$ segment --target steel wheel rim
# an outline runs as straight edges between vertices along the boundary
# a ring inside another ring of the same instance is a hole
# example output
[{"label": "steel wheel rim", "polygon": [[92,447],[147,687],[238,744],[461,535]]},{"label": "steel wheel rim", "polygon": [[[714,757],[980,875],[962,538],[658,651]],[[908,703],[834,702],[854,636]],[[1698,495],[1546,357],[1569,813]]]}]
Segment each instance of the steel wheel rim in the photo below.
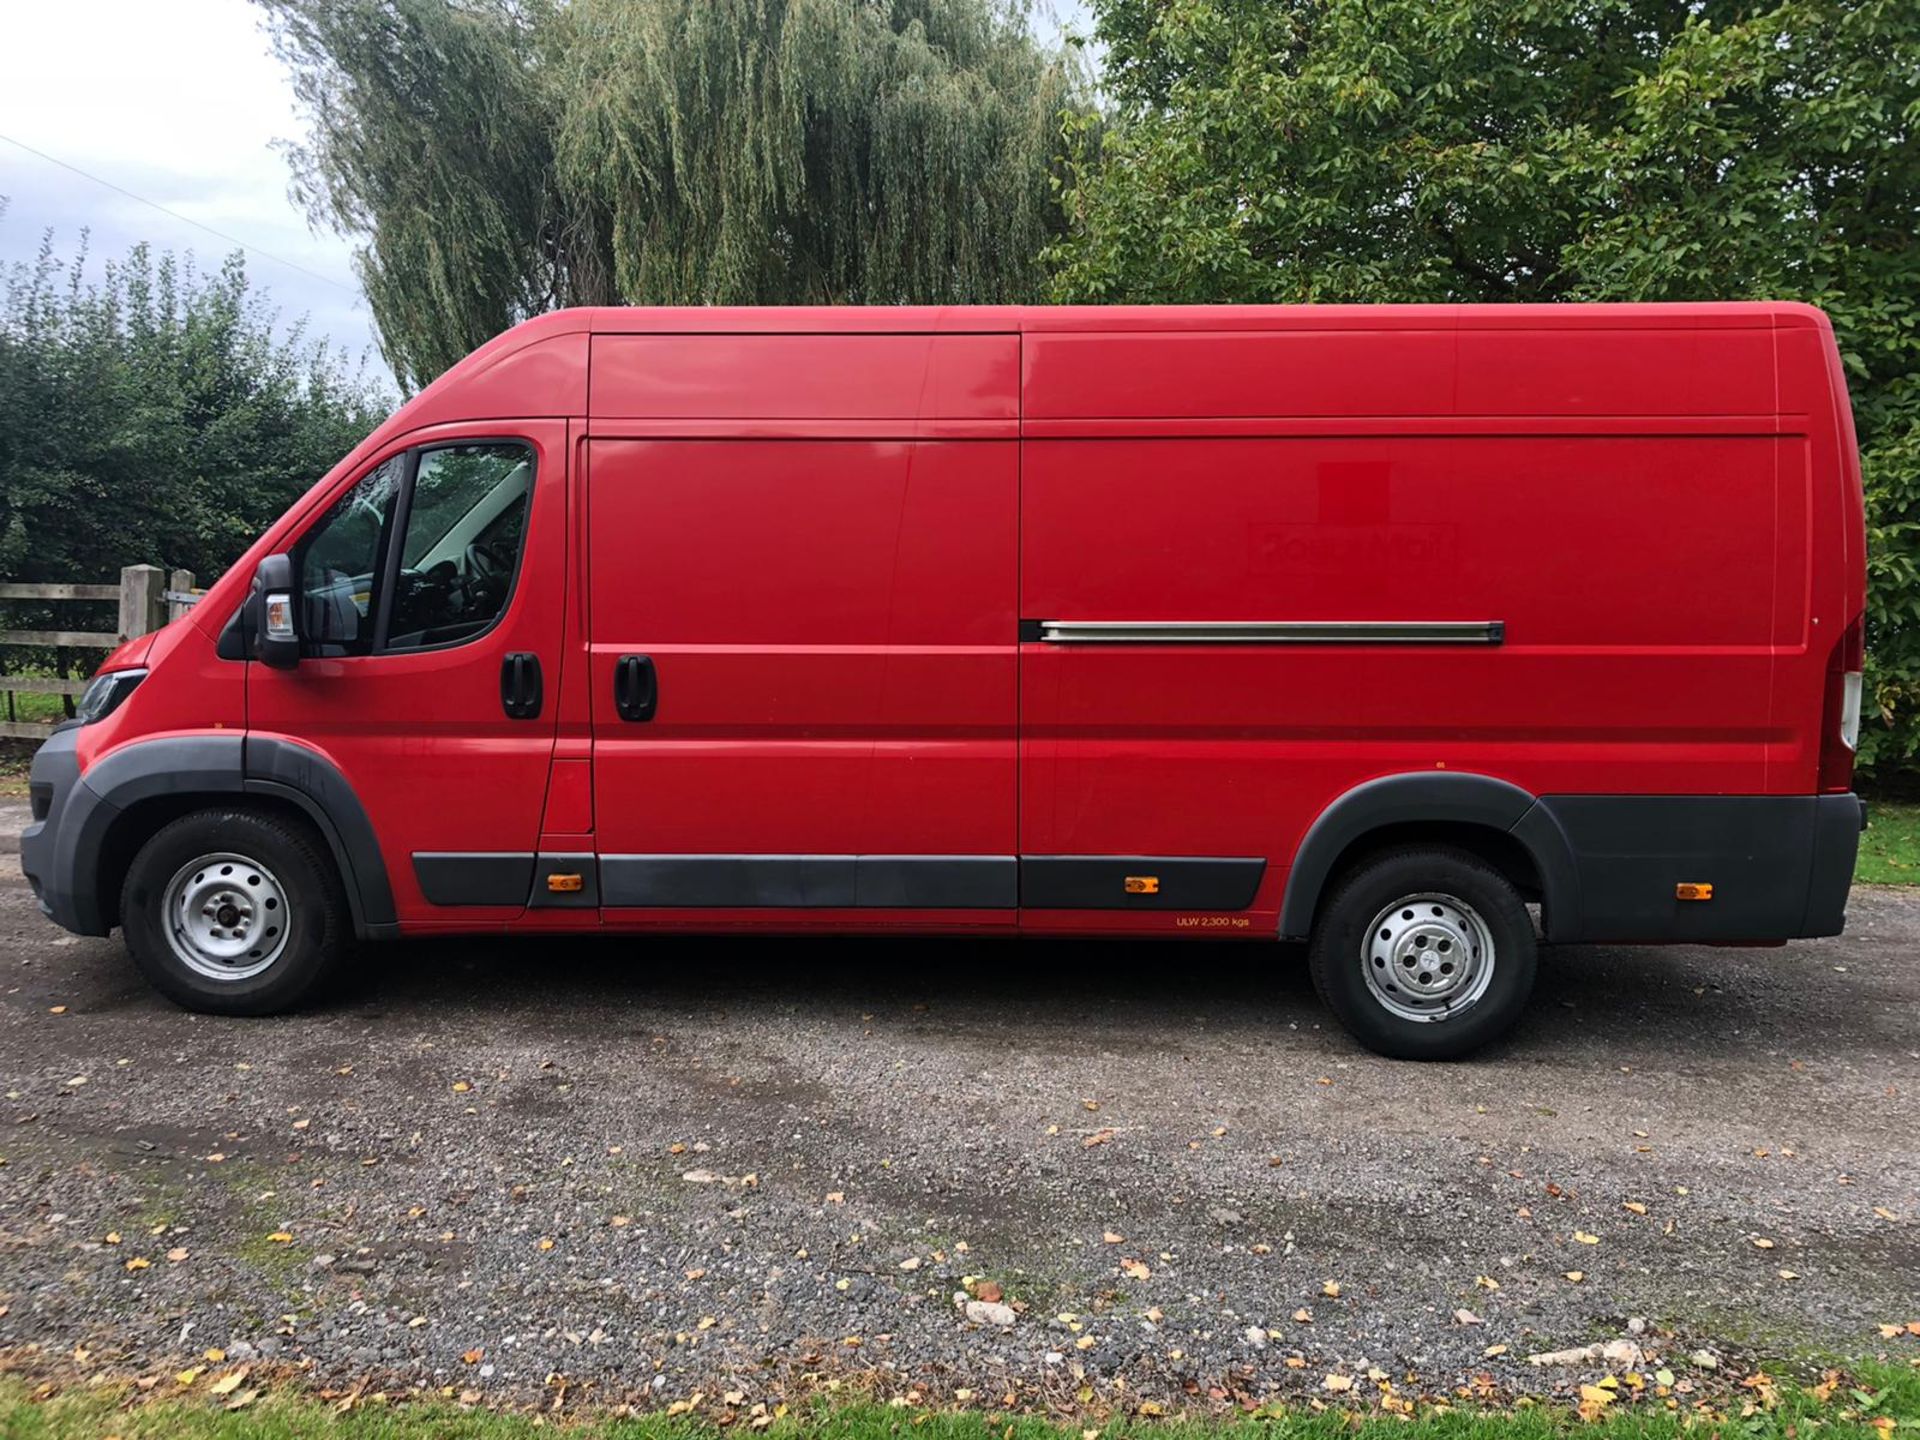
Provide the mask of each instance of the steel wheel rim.
[{"label": "steel wheel rim", "polygon": [[217,852],[195,859],[175,872],[163,895],[162,913],[167,941],[176,958],[199,976],[219,982],[241,982],[261,974],[275,963],[286,947],[291,913],[285,889],[271,870],[250,857],[232,852]]},{"label": "steel wheel rim", "polygon": [[1378,912],[1363,936],[1358,961],[1373,999],[1385,1010],[1399,1018],[1420,1023],[1442,1023],[1468,1012],[1484,997],[1493,977],[1496,952],[1490,928],[1477,910],[1453,895],[1423,892],[1398,899]]}]

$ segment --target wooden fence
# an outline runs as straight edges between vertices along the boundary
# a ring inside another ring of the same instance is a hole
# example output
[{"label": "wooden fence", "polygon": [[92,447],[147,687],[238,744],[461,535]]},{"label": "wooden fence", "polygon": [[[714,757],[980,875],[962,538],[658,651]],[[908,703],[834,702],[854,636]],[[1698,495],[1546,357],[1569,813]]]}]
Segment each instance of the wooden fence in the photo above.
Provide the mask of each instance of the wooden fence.
[{"label": "wooden fence", "polygon": [[20,723],[14,714],[14,694],[80,695],[89,683],[87,678],[22,677],[7,672],[5,648],[20,647],[109,651],[127,640],[152,631],[184,613],[197,600],[192,573],[180,569],[167,576],[158,566],[138,565],[122,569],[119,584],[17,583],[0,581],[0,604],[10,601],[82,603],[117,606],[117,630],[21,630],[0,628],[0,694],[6,694],[5,718],[0,718],[0,737],[41,739],[49,732],[49,723]]}]

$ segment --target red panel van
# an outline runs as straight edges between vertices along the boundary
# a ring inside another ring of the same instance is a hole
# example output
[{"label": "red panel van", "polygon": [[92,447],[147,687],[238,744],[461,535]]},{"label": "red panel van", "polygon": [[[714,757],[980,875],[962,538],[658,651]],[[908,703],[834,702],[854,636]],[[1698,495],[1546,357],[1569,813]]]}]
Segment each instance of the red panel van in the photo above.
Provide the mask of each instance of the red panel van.
[{"label": "red panel van", "polygon": [[84,935],[120,927],[139,967],[175,1001],[226,1014],[282,1010],[307,996],[353,939],[448,932],[899,931],[1302,939],[1324,1001],[1365,1045],[1398,1057],[1458,1056],[1507,1029],[1528,998],[1539,942],[1764,943],[1840,932],[1863,811],[1850,791],[1862,672],[1865,523],[1852,422],[1831,327],[1817,310],[1785,303],[1668,306],[714,310],[586,309],[536,318],[491,342],[411,400],[278,521],[187,618],[118,652],[34,763],[22,863],[48,916]]}]

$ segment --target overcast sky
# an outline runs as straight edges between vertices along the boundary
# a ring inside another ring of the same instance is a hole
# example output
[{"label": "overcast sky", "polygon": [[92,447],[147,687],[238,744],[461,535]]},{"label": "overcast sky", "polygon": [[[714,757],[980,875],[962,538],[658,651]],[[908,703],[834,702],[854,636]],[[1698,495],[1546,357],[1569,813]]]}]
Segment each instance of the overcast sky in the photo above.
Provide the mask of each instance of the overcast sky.
[{"label": "overcast sky", "polygon": [[[0,3],[0,195],[9,199],[0,227],[0,262],[31,258],[49,227],[60,255],[71,255],[86,229],[96,262],[145,239],[174,250],[190,250],[210,269],[242,241],[253,282],[265,287],[286,320],[308,314],[312,330],[357,357],[363,353],[383,378],[367,307],[353,275],[350,242],[328,233],[315,234],[288,195],[288,167],[273,142],[302,134],[286,74],[270,53],[256,10],[242,0],[63,0],[55,4]],[[1079,0],[1049,0],[1035,7],[1085,25]],[[114,186],[163,207],[169,214],[115,190]]]},{"label": "overcast sky", "polygon": [[[0,260],[28,259],[51,227],[58,253],[70,256],[85,229],[95,258],[118,255],[142,238],[175,250],[190,250],[209,269],[237,246],[188,222],[209,226],[247,244],[249,274],[289,320],[309,313],[311,328],[356,356],[375,347],[368,312],[352,271],[350,244],[330,234],[314,234],[287,195],[288,167],[272,142],[301,133],[286,76],[268,51],[256,11],[242,0],[67,0],[59,4],[5,4],[0,10],[0,193],[9,199],[0,227]],[[99,178],[92,180],[22,149],[23,144]],[[99,182],[114,184],[176,213],[163,213]]]}]

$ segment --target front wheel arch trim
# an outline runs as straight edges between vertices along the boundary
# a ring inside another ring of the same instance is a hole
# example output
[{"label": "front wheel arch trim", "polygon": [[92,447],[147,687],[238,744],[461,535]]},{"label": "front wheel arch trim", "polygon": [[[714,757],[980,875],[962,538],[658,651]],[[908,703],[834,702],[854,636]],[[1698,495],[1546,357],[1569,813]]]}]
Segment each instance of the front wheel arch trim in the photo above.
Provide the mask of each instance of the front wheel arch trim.
[{"label": "front wheel arch trim", "polygon": [[[329,761],[310,749],[282,739],[229,733],[158,737],[112,750],[81,777],[55,841],[72,875],[89,877],[87,889],[97,891],[112,831],[123,815],[148,801],[203,798],[208,805],[251,793],[292,805],[316,827],[340,871],[357,937],[367,939],[397,934],[397,920],[391,887],[373,827],[351,785]],[[96,894],[87,914],[98,925],[87,933],[103,933],[113,899]]]}]

